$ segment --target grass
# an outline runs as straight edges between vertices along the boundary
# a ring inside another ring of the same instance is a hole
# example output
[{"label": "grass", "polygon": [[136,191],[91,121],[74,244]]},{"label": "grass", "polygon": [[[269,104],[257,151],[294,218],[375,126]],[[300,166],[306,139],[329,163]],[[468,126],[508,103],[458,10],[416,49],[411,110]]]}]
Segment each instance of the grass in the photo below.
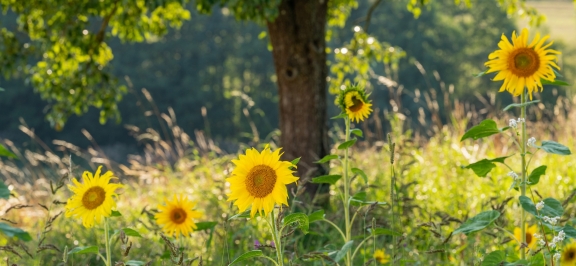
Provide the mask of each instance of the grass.
[{"label": "grass", "polygon": [[[118,238],[112,243],[113,261],[133,261],[149,262],[153,265],[172,265],[169,245],[177,245],[176,263],[182,257],[183,262],[199,266],[201,256],[202,265],[226,265],[242,254],[254,249],[254,240],[270,245],[271,236],[262,218],[229,220],[238,210],[225,200],[228,189],[225,179],[230,173],[235,154],[225,154],[201,134],[193,141],[165,116],[170,134],[162,136],[152,129],[143,130],[129,127],[146,148],[144,155],[132,156],[127,165],[119,165],[107,159],[97,145],[85,151],[63,141],[54,141],[60,152],[43,149],[34,151],[20,150],[7,140],[3,142],[20,156],[20,161],[0,159],[0,174],[5,177],[13,195],[9,200],[0,202],[4,220],[31,233],[33,240],[23,244],[30,255],[13,239],[0,236],[0,246],[13,248],[14,252],[1,252],[4,261],[21,265],[62,265],[64,251],[75,247],[102,244],[104,231],[99,227],[84,229],[79,221],[59,215],[70,193],[65,185],[53,194],[50,189],[60,182],[68,183],[70,177],[78,177],[84,169],[94,169],[101,164],[114,171],[125,186],[117,201],[122,217],[111,218],[112,229],[133,228],[143,237],[129,237],[125,244]],[[392,129],[391,138],[396,144],[395,163],[398,206],[396,220],[401,235],[395,243],[390,235],[377,236],[376,241],[368,240],[352,265],[377,264],[371,257],[376,249],[383,249],[390,255],[394,246],[405,265],[478,265],[486,254],[497,249],[506,250],[509,257],[518,256],[517,243],[508,235],[494,228],[469,236],[451,234],[462,222],[484,210],[497,209],[505,214],[497,220],[499,226],[511,232],[518,223],[517,216],[520,208],[517,202],[518,192],[510,189],[511,181],[506,168],[499,166],[484,178],[480,178],[464,166],[486,157],[493,158],[514,153],[511,139],[504,136],[492,137],[483,141],[459,141],[463,132],[478,119],[478,114],[465,111],[467,105],[456,102],[452,109],[453,123],[444,126],[430,125],[431,135],[425,137],[408,130],[409,121],[402,114],[388,114],[378,119],[372,116],[370,123],[388,120]],[[388,145],[384,140],[369,138],[351,150],[352,166],[365,170],[367,182],[357,176],[352,183],[352,195],[365,190],[367,200],[390,202],[390,169]],[[172,239],[170,244],[163,240],[152,216],[165,197],[171,197],[176,193],[185,194],[198,203],[198,208],[206,214],[200,222],[215,222],[215,227],[195,232],[191,238]],[[313,222],[308,235],[296,230],[284,239],[287,260],[293,265],[329,265],[331,260],[320,260],[321,256],[333,256],[343,245],[337,231],[327,223]],[[541,140],[553,139],[572,148],[576,143],[576,129],[569,126],[576,117],[572,100],[560,98],[553,109],[548,110],[540,106],[532,106],[529,113],[529,135]],[[576,183],[576,163],[571,156],[556,156],[537,153],[532,166],[549,165],[548,171],[541,179],[537,194],[569,201],[563,219],[572,223],[576,210],[570,198]],[[353,207],[352,212],[358,214],[352,229],[353,240],[358,241],[368,234],[367,227],[391,228],[390,206],[386,205],[372,205],[363,208]],[[336,187],[331,186],[331,204],[323,209],[327,219],[341,226],[344,222]],[[65,265],[104,265],[95,254],[72,254]],[[295,198],[289,209],[309,214],[322,209],[318,206]],[[507,125],[508,114],[495,112],[500,127]],[[273,248],[261,247],[264,254],[275,257]],[[269,265],[264,259],[255,259],[254,265]],[[517,155],[510,160],[509,165],[520,165]],[[538,121],[542,117],[555,117],[553,122]],[[129,241],[133,244],[127,256],[123,256]],[[331,172],[340,173],[340,167],[333,163]],[[331,136],[342,136],[342,131],[334,129]],[[33,131],[24,127],[23,131],[33,136]],[[38,140],[39,147],[45,146]]]}]

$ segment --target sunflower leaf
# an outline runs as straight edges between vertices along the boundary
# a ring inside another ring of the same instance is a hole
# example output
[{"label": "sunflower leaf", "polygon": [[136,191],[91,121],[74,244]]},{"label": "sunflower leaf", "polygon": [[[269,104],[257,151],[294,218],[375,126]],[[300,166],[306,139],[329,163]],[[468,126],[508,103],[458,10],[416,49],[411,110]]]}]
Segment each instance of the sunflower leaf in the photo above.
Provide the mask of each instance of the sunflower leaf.
[{"label": "sunflower leaf", "polygon": [[352,139],[340,144],[338,147],[338,149],[343,150],[343,149],[347,149],[354,145],[358,139],[354,138]]},{"label": "sunflower leaf", "polygon": [[508,129],[508,128],[499,129],[495,121],[490,119],[487,119],[483,121],[478,125],[473,127],[466,132],[462,137],[460,141],[463,141],[469,138],[471,138],[475,140],[493,135],[499,133],[500,133]]},{"label": "sunflower leaf", "polygon": [[522,104],[523,103],[517,103],[511,104],[507,106],[502,110],[505,111],[506,111],[512,108],[517,107],[522,107],[527,106],[540,102],[540,100],[536,100],[532,101],[526,102]]},{"label": "sunflower leaf", "polygon": [[543,79],[541,79],[542,86],[543,85],[547,85],[564,86],[570,86],[570,84],[565,81],[556,79],[555,81],[550,81]]},{"label": "sunflower leaf", "polygon": [[366,185],[368,182],[368,178],[366,174],[365,175],[364,171],[358,168],[351,168],[351,171],[355,174],[360,175],[363,179]]},{"label": "sunflower leaf", "polygon": [[129,228],[124,228],[121,230],[125,232],[124,233],[128,236],[137,237],[142,238],[141,234],[137,231],[133,229]]},{"label": "sunflower leaf", "polygon": [[262,251],[260,250],[252,250],[241,255],[229,264],[230,265],[250,259],[264,256]]},{"label": "sunflower leaf", "polygon": [[335,185],[338,180],[343,176],[340,175],[324,175],[312,179],[312,183],[320,184],[322,183],[326,183],[330,184]]},{"label": "sunflower leaf", "polygon": [[294,213],[284,217],[283,222],[283,227],[289,226],[290,225],[294,223],[298,223],[297,227],[305,234],[307,234],[309,229],[309,220],[307,215],[303,213]]},{"label": "sunflower leaf", "polygon": [[290,166],[296,168],[298,163],[299,163],[299,162],[301,158],[302,157],[297,157],[299,158],[296,158],[293,160],[291,162],[292,165]]},{"label": "sunflower leaf", "polygon": [[347,116],[347,114],[345,113],[340,113],[340,114],[331,118],[332,119],[346,118]]},{"label": "sunflower leaf", "polygon": [[121,217],[122,215],[119,211],[113,210],[112,210],[110,218],[111,217]]},{"label": "sunflower leaf", "polygon": [[337,155],[330,154],[325,156],[320,160],[315,163],[321,164],[329,162],[329,161],[334,159],[338,159],[340,157]]},{"label": "sunflower leaf", "polygon": [[361,129],[355,128],[353,129],[352,130],[351,128],[350,133],[360,137],[363,137],[363,131]]},{"label": "sunflower leaf", "polygon": [[312,223],[318,221],[323,220],[325,216],[325,212],[322,209],[312,213],[309,215],[308,216],[309,223]]},{"label": "sunflower leaf", "polygon": [[215,222],[199,222],[197,223],[196,224],[197,228],[193,231],[200,231],[205,230],[212,229],[219,223]]}]

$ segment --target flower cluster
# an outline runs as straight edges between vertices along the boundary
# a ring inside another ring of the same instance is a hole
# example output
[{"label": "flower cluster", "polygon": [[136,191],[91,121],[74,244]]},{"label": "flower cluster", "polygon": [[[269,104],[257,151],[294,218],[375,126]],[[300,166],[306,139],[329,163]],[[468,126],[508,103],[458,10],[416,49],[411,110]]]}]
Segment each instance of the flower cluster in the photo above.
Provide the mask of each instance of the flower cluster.
[{"label": "flower cluster", "polygon": [[508,173],[508,176],[512,177],[514,180],[517,180],[519,177],[517,173],[513,171],[512,171]]},{"label": "flower cluster", "polygon": [[517,119],[510,119],[509,122],[509,126],[516,129],[517,128],[519,124],[525,123],[525,118],[519,118]]},{"label": "flower cluster", "polygon": [[560,221],[560,217],[552,217],[544,216],[542,219],[546,222],[552,225],[556,225],[558,221],[559,219]]},{"label": "flower cluster", "polygon": [[533,137],[529,138],[527,141],[527,145],[530,147],[536,147],[536,139]]},{"label": "flower cluster", "polygon": [[536,209],[538,210],[542,210],[544,207],[545,203],[542,201],[540,201],[540,202],[536,204]]}]

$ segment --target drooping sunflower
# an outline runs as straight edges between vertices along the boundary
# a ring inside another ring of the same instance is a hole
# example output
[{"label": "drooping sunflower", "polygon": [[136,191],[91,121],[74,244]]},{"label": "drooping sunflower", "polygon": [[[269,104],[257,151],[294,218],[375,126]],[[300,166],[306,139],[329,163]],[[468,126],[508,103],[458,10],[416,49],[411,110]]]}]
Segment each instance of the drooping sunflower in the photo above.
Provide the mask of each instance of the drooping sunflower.
[{"label": "drooping sunflower", "polygon": [[576,265],[576,242],[571,242],[571,243],[565,246],[562,251],[560,261],[560,266],[572,266]]},{"label": "drooping sunflower", "polygon": [[[535,232],[536,233],[538,228],[536,224],[526,229],[526,242],[528,246],[529,249],[533,249],[536,245],[537,241],[536,237],[534,237]],[[516,227],[514,230],[514,235],[520,242],[522,238],[521,229],[520,227]]]},{"label": "drooping sunflower", "polygon": [[253,148],[246,150],[246,155],[240,155],[238,160],[232,160],[236,167],[233,169],[231,177],[225,180],[230,183],[230,192],[228,195],[228,201],[234,201],[234,205],[238,207],[240,212],[244,212],[248,207],[252,206],[250,214],[252,218],[258,212],[267,215],[271,212],[276,204],[288,206],[288,194],[286,185],[296,182],[298,178],[294,176],[291,167],[293,166],[291,162],[279,160],[282,154],[280,148],[273,152],[267,146],[261,153]]},{"label": "drooping sunflower", "polygon": [[351,120],[356,122],[360,122],[369,116],[372,111],[371,107],[372,105],[369,101],[367,96],[364,90],[357,87],[353,86],[347,88],[341,92],[337,101],[338,104],[344,113],[346,113]]},{"label": "drooping sunflower", "polygon": [[157,224],[161,226],[168,235],[174,235],[177,237],[181,235],[185,236],[189,236],[197,227],[193,219],[202,217],[202,213],[194,210],[196,203],[191,201],[185,196],[180,195],[178,196],[175,195],[172,201],[165,199],[166,205],[158,205],[159,212],[155,216]]},{"label": "drooping sunflower", "polygon": [[485,73],[498,72],[494,80],[497,81],[504,80],[503,84],[500,89],[500,92],[507,90],[514,96],[521,95],[526,87],[531,100],[533,91],[540,91],[543,89],[541,79],[553,82],[557,76],[552,68],[561,69],[555,62],[560,52],[547,48],[551,46],[553,42],[543,45],[550,35],[547,35],[541,38],[539,32],[532,41],[528,44],[528,37],[529,33],[527,29],[523,29],[518,37],[514,31],[512,37],[512,44],[503,33],[501,40],[498,44],[501,50],[497,50],[489,55],[489,61],[484,64],[490,69]]},{"label": "drooping sunflower", "polygon": [[387,255],[383,249],[379,249],[374,252],[374,259],[381,264],[387,263],[390,262],[390,257],[388,254]]},{"label": "drooping sunflower", "polygon": [[110,217],[113,208],[116,208],[116,203],[112,197],[116,196],[115,190],[124,186],[116,183],[109,183],[111,179],[116,178],[112,172],[108,171],[100,176],[102,166],[100,165],[93,176],[91,172],[85,171],[82,176],[83,183],[79,183],[76,178],[73,178],[74,185],[68,185],[69,189],[75,194],[69,198],[65,207],[65,216],[70,217],[81,218],[83,225],[87,228],[93,227],[95,223],[100,223],[103,217]]}]

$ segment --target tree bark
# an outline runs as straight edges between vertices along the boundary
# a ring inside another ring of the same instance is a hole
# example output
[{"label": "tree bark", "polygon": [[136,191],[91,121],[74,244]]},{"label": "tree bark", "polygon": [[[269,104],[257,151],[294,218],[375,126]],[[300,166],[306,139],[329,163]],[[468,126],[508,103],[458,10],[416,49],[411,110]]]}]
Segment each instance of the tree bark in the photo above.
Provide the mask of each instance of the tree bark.
[{"label": "tree bark", "polygon": [[[327,87],[326,40],[325,42],[328,0],[281,0],[278,17],[273,21],[267,23],[268,30],[273,49],[273,55],[279,92],[280,124],[281,136],[280,140],[284,150],[285,159],[291,160],[298,157],[302,157],[298,166],[298,173],[301,180],[314,177],[325,173],[323,167],[314,162],[324,157],[328,153],[327,123],[326,119],[327,113],[326,101],[327,97]],[[313,197],[318,191],[318,184],[307,183],[306,188],[306,194]]]}]

